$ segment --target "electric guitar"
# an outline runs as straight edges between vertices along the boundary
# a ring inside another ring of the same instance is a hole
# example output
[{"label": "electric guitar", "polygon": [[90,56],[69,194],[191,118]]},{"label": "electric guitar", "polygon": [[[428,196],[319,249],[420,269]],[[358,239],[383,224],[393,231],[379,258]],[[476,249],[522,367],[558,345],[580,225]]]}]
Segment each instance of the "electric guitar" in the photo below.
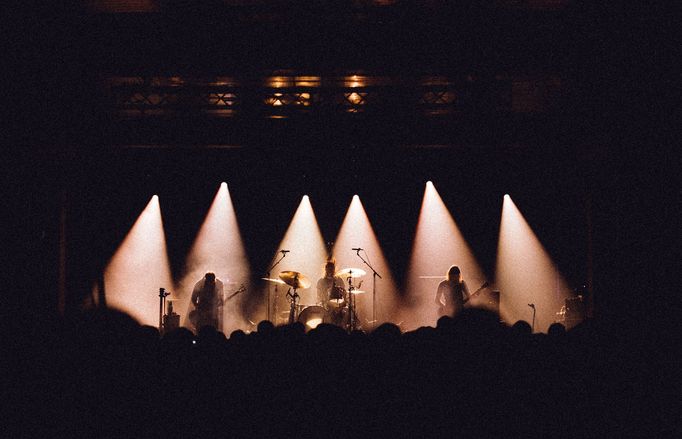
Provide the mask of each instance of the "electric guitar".
[{"label": "electric guitar", "polygon": [[[196,327],[198,318],[198,310],[196,308],[189,312],[188,318],[193,327]],[[225,299],[225,301],[229,301],[236,296],[246,291],[246,288],[243,283],[237,290],[228,295]]]},{"label": "electric guitar", "polygon": [[[463,299],[463,304],[465,304],[472,298],[480,294],[480,292],[489,287],[489,282],[485,280],[477,290],[470,294],[468,296],[466,299]],[[446,310],[445,306],[439,306],[438,311],[438,315],[441,316],[446,315]]]}]

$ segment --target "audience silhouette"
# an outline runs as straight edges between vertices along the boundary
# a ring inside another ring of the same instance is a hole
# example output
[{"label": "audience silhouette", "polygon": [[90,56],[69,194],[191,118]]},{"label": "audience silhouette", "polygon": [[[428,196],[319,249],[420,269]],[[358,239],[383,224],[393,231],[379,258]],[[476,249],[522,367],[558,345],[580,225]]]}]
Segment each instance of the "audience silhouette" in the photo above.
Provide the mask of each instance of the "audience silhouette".
[{"label": "audience silhouette", "polygon": [[510,327],[500,323],[498,316],[480,309],[464,309],[457,317],[442,316],[435,327],[424,327],[404,333],[393,323],[383,323],[370,333],[355,330],[350,334],[334,324],[321,324],[306,334],[302,324],[276,327],[269,321],[260,321],[255,332],[233,331],[228,338],[211,326],[202,327],[196,335],[182,327],[161,335],[155,327],[138,325],[130,316],[112,309],[101,309],[54,320],[36,339],[32,363],[36,372],[23,391],[27,401],[40,401],[46,416],[33,416],[27,428],[30,435],[166,437],[170,436],[321,436],[386,435],[423,437],[468,435],[531,436],[553,434],[578,437],[627,433],[617,410],[618,385],[628,378],[603,352],[611,348],[611,339],[592,321],[568,331],[560,324],[552,325],[547,334],[532,334],[529,323],[520,320]]}]

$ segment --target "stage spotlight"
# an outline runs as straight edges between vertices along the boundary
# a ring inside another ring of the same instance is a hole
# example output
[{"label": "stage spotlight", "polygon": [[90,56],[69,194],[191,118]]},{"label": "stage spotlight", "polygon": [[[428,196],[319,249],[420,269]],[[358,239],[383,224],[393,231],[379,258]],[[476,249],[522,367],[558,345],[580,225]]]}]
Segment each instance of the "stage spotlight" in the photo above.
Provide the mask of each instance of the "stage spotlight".
[{"label": "stage spotlight", "polygon": [[533,312],[536,313],[534,330],[543,333],[555,319],[556,315],[560,310],[565,298],[572,295],[559,271],[515,204],[509,196],[505,195],[503,203],[499,235],[496,270],[496,287],[501,291],[500,310],[503,319],[511,324],[519,320],[525,320],[532,324]]},{"label": "stage spotlight", "polygon": [[[471,293],[478,289],[486,280],[484,275],[474,255],[459,229],[455,221],[432,182],[428,181],[426,185],[414,239],[406,283],[406,294],[403,301],[404,307],[401,317],[410,328],[426,325],[435,325],[438,318],[438,307],[435,303],[435,296],[438,285],[443,280],[450,266],[458,265]],[[471,300],[472,305],[484,305],[478,296]]]},{"label": "stage spotlight", "polygon": [[[195,283],[202,279],[207,272],[213,272],[223,283],[225,296],[230,296],[242,286],[248,287],[250,276],[250,268],[242,240],[237,218],[227,184],[222,182],[187,256],[181,280],[176,284],[173,298],[178,299],[175,310],[183,317],[183,326],[192,327],[187,317],[191,310],[190,300]],[[242,314],[240,305],[243,297],[236,295],[224,304],[219,319],[219,329],[228,334],[235,330],[248,328],[248,323]]]},{"label": "stage spotlight", "polygon": [[142,324],[154,326],[158,326],[159,298],[159,287],[169,288],[173,287],[159,202],[159,197],[154,195],[140,215],[106,267],[104,274],[104,287],[108,306],[127,312]]},{"label": "stage spotlight", "polygon": [[[279,273],[283,271],[294,271],[302,273],[312,281],[312,288],[297,290],[300,296],[299,303],[303,305],[313,305],[317,301],[315,285],[326,261],[327,253],[324,241],[311,203],[308,195],[304,195],[273,258],[268,266],[270,267],[283,256],[280,250],[289,250],[281,261],[268,276],[277,279]],[[287,322],[282,313],[289,309],[285,297],[287,286],[268,283],[263,297],[269,297],[270,307],[270,318],[275,324]]]},{"label": "stage spotlight", "polygon": [[[348,268],[359,268],[365,271],[367,275],[353,280],[355,286],[365,293],[356,294],[356,301],[360,324],[365,329],[372,329],[382,323],[389,321],[397,322],[396,316],[399,294],[392,273],[360,199],[358,195],[354,195],[344,219],[333,248],[333,254],[336,260],[337,270]],[[372,271],[358,255],[357,248],[362,249],[359,254],[365,258],[379,274],[382,278],[375,278],[376,286],[373,282]],[[376,297],[372,297],[373,287],[376,287]]]}]

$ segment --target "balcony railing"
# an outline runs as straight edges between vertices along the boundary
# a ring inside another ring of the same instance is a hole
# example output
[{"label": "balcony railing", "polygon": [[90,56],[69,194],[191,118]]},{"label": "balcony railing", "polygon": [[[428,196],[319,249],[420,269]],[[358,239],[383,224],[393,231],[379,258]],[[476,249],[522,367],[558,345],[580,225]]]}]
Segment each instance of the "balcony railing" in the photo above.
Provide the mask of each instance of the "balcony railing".
[{"label": "balcony railing", "polygon": [[[536,80],[520,88],[518,80],[501,74],[483,79],[474,75],[452,77],[442,75],[410,78],[363,75],[352,75],[329,77],[289,74],[280,74],[246,79],[230,77],[197,78],[172,76],[140,77],[109,77],[104,81],[112,112],[123,118],[174,117],[192,114],[213,118],[251,117],[270,118],[286,118],[309,114],[346,114],[350,115],[407,114],[425,117],[436,117],[467,112],[497,113],[547,111],[552,107],[544,94],[548,88],[533,89]],[[511,96],[514,90],[525,92],[528,96]],[[542,106],[528,99],[541,99]]]}]

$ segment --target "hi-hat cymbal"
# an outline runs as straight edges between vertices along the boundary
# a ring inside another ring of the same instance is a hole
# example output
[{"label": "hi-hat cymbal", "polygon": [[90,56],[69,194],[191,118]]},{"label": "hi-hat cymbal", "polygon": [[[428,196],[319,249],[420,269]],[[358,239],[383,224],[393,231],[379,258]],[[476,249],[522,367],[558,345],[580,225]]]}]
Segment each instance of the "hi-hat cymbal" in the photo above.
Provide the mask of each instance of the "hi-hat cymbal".
[{"label": "hi-hat cymbal", "polygon": [[294,271],[284,271],[279,274],[279,278],[285,283],[290,286],[296,289],[306,289],[310,287],[312,283],[306,276],[301,273]]},{"label": "hi-hat cymbal", "polygon": [[346,268],[339,271],[335,274],[335,276],[357,278],[365,275],[367,273],[363,270],[358,268]]},{"label": "hi-hat cymbal", "polygon": [[263,280],[275,283],[281,284],[285,284],[285,282],[279,279],[271,278],[267,278],[263,277],[265,278],[260,278]]}]

